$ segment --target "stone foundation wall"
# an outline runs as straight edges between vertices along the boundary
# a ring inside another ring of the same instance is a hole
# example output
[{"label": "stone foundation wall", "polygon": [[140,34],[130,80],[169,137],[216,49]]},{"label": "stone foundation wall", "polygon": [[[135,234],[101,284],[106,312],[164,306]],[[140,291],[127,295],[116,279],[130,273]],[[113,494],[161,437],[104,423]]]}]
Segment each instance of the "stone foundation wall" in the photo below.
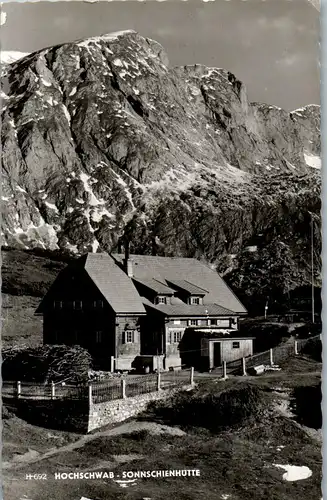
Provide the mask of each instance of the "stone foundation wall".
[{"label": "stone foundation wall", "polygon": [[[90,406],[88,428],[88,432],[99,428],[109,424],[121,422],[145,411],[149,403],[153,401],[165,399],[169,397],[182,388],[177,389],[167,390],[162,390],[155,392],[140,395],[123,399],[94,404],[93,402]],[[183,389],[190,387],[191,386],[184,386]]]},{"label": "stone foundation wall", "polygon": [[86,434],[88,430],[89,414],[89,405],[87,400],[83,401],[73,400],[42,400],[3,398],[3,404],[6,406],[18,416],[30,424],[50,429],[68,431]]},{"label": "stone foundation wall", "polygon": [[34,425],[40,426],[45,428],[77,432],[85,434],[109,424],[118,423],[135,416],[145,411],[151,402],[168,398],[180,390],[191,387],[189,384],[181,387],[168,390],[162,390],[158,391],[117,400],[98,403],[89,402],[87,399],[83,401],[71,400],[40,400],[7,398],[3,398],[3,404],[21,418]]}]

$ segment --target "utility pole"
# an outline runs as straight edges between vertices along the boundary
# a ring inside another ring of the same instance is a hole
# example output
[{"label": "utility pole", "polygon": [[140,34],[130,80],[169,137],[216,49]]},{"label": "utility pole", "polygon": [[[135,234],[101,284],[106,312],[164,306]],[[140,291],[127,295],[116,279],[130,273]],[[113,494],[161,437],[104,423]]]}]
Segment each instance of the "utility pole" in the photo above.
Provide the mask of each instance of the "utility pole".
[{"label": "utility pole", "polygon": [[311,212],[310,211],[311,219],[311,281],[312,301],[312,323],[315,323],[315,307],[314,286],[314,235],[313,216]]},{"label": "utility pole", "polygon": [[157,348],[157,371],[159,375],[160,372],[160,360],[159,355],[159,351]]},{"label": "utility pole", "polygon": [[267,318],[268,304],[268,298],[265,305],[265,312],[264,315],[266,321]]}]

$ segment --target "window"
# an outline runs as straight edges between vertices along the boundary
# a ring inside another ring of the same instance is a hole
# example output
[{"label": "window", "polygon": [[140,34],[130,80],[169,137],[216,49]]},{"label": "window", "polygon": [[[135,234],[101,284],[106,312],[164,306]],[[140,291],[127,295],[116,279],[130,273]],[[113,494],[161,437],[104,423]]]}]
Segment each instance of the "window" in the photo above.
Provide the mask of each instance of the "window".
[{"label": "window", "polygon": [[210,322],[211,320],[211,325],[217,325],[217,319],[211,319]]},{"label": "window", "polygon": [[125,330],[124,334],[125,338],[125,343],[133,343],[134,341],[134,331],[132,330]]},{"label": "window", "polygon": [[196,319],[193,319],[189,320],[189,325],[192,326],[197,326],[198,324],[198,320]]},{"label": "window", "polygon": [[181,320],[179,319],[175,319],[174,322],[175,325],[180,325],[181,324]]},{"label": "window", "polygon": [[177,331],[169,331],[168,334],[168,342],[169,344],[178,343],[180,342],[182,338],[183,332],[179,330],[175,330]]},{"label": "window", "polygon": [[97,309],[99,308],[103,308],[103,301],[101,300],[97,300],[93,302],[93,307]]},{"label": "window", "polygon": [[78,301],[73,301],[73,309],[80,310],[82,309],[82,301],[80,300],[76,300]]},{"label": "window", "polygon": [[56,300],[53,305],[54,309],[62,309],[63,305],[62,301],[58,301]]},{"label": "window", "polygon": [[95,334],[95,342],[98,344],[102,342],[102,331],[96,331]]},{"label": "window", "polygon": [[191,297],[191,304],[195,305],[199,305],[200,303],[200,298],[198,297]]},{"label": "window", "polygon": [[232,347],[237,349],[240,348],[240,342],[233,342]]},{"label": "window", "polygon": [[157,304],[166,304],[167,302],[167,301],[166,297],[162,296],[158,296],[157,299]]}]

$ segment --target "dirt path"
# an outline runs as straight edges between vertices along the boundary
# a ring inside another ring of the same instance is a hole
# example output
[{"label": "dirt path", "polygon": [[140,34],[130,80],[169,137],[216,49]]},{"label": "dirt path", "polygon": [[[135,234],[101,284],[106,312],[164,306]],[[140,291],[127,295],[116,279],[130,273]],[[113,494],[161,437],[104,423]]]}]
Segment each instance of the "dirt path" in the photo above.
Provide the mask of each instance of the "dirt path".
[{"label": "dirt path", "polygon": [[[38,453],[36,450],[30,449],[25,454],[16,456],[13,460],[2,463],[2,470],[18,470],[23,468],[27,465],[36,463],[64,452],[72,451],[83,447],[85,444],[101,437],[114,436],[120,435],[142,430],[146,430],[154,434],[168,433],[174,435],[181,435],[185,434],[180,428],[160,424],[153,422],[130,420],[132,421],[122,423],[106,430],[100,430],[91,434],[84,435],[75,442],[50,450],[44,453]],[[283,370],[280,372],[273,372],[260,377],[249,376],[245,377],[239,376],[238,377],[230,376],[229,378],[235,380],[236,383],[247,379],[259,381],[262,380],[276,380],[285,379],[285,374],[292,376]],[[205,379],[218,379],[222,378],[218,374],[210,373],[197,373],[195,376],[195,381],[199,381]],[[296,373],[296,377],[321,376],[321,371],[307,371],[305,372]]]},{"label": "dirt path", "polygon": [[180,436],[185,434],[185,432],[178,428],[151,422],[131,420],[131,421],[123,423],[110,429],[96,432],[92,434],[85,435],[76,441],[67,445],[54,449],[52,449],[47,452],[40,454],[34,450],[30,450],[26,453],[11,461],[2,463],[2,470],[18,470],[25,467],[28,465],[36,463],[54,456],[61,453],[75,450],[82,447],[87,443],[104,436],[115,436],[125,434],[142,430],[146,430],[154,434],[162,434],[162,433]]}]

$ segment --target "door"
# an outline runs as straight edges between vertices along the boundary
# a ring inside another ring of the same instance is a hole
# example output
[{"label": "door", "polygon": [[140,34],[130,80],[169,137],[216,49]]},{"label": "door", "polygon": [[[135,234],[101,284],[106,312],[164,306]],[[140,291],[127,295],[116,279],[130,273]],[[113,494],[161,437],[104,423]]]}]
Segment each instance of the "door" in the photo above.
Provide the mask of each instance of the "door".
[{"label": "door", "polygon": [[221,343],[219,342],[214,342],[213,345],[213,363],[214,367],[218,367],[221,366]]}]

